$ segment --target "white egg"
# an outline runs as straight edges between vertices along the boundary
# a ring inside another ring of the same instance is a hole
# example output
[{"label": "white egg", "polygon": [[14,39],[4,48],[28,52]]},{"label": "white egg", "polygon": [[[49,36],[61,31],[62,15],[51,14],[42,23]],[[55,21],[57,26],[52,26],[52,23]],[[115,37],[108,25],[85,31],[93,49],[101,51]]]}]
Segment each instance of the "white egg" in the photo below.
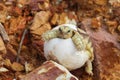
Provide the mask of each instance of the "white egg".
[{"label": "white egg", "polygon": [[[67,39],[53,38],[55,39],[48,40],[50,41],[45,41],[44,48],[44,56],[47,58],[45,59],[57,61],[58,62],[65,67],[70,70],[72,70],[82,67],[86,62],[89,58],[88,52],[86,50],[78,51],[75,46],[74,43],[73,43],[71,38]],[[77,27],[75,25],[69,24],[65,24],[58,26],[54,29],[57,29],[61,26],[68,26],[73,29],[76,30],[77,30]]]}]

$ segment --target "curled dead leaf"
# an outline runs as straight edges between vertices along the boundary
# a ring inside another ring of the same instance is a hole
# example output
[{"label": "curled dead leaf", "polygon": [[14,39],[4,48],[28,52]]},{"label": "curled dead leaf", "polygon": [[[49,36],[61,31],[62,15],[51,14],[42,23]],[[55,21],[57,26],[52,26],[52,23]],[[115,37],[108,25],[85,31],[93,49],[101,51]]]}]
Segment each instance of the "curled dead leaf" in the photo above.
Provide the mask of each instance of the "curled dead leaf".
[{"label": "curled dead leaf", "polygon": [[94,29],[98,29],[102,26],[101,25],[100,19],[96,18],[93,18],[91,22],[91,28]]},{"label": "curled dead leaf", "polygon": [[49,0],[44,0],[40,2],[39,1],[38,6],[40,10],[44,10],[49,9],[50,5]]},{"label": "curled dead leaf", "polygon": [[109,3],[114,7],[120,7],[120,0],[109,0]]},{"label": "curled dead leaf", "polygon": [[41,11],[37,13],[36,14],[34,18],[33,23],[30,29],[31,30],[33,31],[39,29],[37,28],[41,27],[41,25],[46,24],[44,23],[48,22],[49,19],[51,14],[49,11]]},{"label": "curled dead leaf", "polygon": [[5,23],[5,22],[7,15],[7,11],[6,6],[1,3],[0,4],[0,22]]},{"label": "curled dead leaf", "polygon": [[107,0],[94,0],[94,4],[95,3],[98,5],[106,5],[107,4]]},{"label": "curled dead leaf", "polygon": [[18,4],[22,5],[22,6],[30,2],[30,0],[17,0]]},{"label": "curled dead leaf", "polygon": [[46,31],[51,29],[51,25],[48,23],[43,24],[41,27],[40,27],[35,30],[31,31],[31,33],[37,35],[41,36],[45,31],[46,33]]},{"label": "curled dead leaf", "polygon": [[0,60],[3,60],[3,58],[1,54],[0,56]]},{"label": "curled dead leaf", "polygon": [[34,69],[33,64],[32,64],[25,62],[25,69],[26,73],[27,73],[33,70]]},{"label": "curled dead leaf", "polygon": [[58,22],[59,26],[61,24],[65,24],[67,22],[67,18],[68,18],[67,14],[63,12],[63,13],[60,14],[60,17]]},{"label": "curled dead leaf", "polygon": [[6,72],[10,71],[9,70],[3,67],[0,67],[0,73]]},{"label": "curled dead leaf", "polygon": [[51,20],[51,24],[55,25],[56,24],[57,24],[59,17],[60,16],[56,13],[55,13],[52,18]]},{"label": "curled dead leaf", "polygon": [[24,66],[19,63],[15,62],[11,65],[12,70],[17,71],[23,71],[24,70]]},{"label": "curled dead leaf", "polygon": [[0,38],[0,53],[5,54],[6,54],[7,51],[4,43],[1,37]]},{"label": "curled dead leaf", "polygon": [[119,35],[117,41],[120,42],[120,37]]},{"label": "curled dead leaf", "polygon": [[120,24],[117,29],[118,29],[119,33],[120,31]]},{"label": "curled dead leaf", "polygon": [[11,63],[10,59],[5,59],[4,61],[4,65],[8,67],[11,67],[12,63]]},{"label": "curled dead leaf", "polygon": [[116,29],[118,24],[117,21],[112,21],[108,20],[110,21],[106,21],[106,25],[108,26],[108,30],[112,35],[115,31],[115,29]]}]

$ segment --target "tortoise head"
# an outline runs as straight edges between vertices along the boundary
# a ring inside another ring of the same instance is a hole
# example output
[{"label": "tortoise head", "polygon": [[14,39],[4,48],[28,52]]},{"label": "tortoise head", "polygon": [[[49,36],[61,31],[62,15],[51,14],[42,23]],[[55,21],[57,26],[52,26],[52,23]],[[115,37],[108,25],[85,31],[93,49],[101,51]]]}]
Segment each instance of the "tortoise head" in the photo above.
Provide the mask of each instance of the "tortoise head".
[{"label": "tortoise head", "polygon": [[64,39],[71,38],[73,35],[73,31],[70,27],[66,26],[63,26],[59,27],[59,31],[58,29],[59,32],[59,36],[58,34],[59,37]]}]

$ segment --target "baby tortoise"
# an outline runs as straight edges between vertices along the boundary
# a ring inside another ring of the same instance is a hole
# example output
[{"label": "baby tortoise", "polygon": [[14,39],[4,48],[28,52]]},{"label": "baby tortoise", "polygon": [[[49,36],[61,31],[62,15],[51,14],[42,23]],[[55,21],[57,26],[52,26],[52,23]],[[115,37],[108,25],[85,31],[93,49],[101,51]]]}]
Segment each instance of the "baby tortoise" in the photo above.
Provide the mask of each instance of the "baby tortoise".
[{"label": "baby tortoise", "polygon": [[52,30],[48,31],[42,35],[42,37],[44,41],[48,41],[54,38],[58,38],[65,39],[71,38],[74,44],[78,51],[85,50],[86,50],[89,56],[89,59],[86,63],[86,67],[85,68],[86,72],[90,75],[93,75],[92,68],[92,62],[94,59],[93,48],[91,42],[90,42],[88,37],[86,38],[82,37],[84,36],[79,33],[87,34],[83,31],[84,30],[78,29],[78,31],[74,30],[71,28],[67,26],[62,26],[60,27],[59,28],[59,29]]}]

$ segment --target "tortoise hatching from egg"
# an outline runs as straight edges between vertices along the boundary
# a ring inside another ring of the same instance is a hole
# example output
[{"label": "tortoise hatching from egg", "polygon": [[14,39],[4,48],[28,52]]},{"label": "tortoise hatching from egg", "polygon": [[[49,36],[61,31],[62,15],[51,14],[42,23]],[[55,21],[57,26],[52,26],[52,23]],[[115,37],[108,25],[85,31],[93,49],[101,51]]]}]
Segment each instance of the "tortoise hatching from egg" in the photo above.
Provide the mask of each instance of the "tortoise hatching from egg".
[{"label": "tortoise hatching from egg", "polygon": [[[81,34],[76,30],[71,27],[72,26],[74,25],[71,24],[64,24],[59,26],[57,27],[59,28],[55,29],[45,32],[42,36],[43,40],[45,41],[44,48],[44,54],[46,58],[46,59],[51,60],[51,59],[58,62],[64,66],[69,70],[73,70],[81,67],[85,65],[86,63],[85,71],[86,69],[86,71],[89,75],[93,75],[92,68],[92,62],[94,59],[93,50],[91,42],[89,41],[89,37],[85,37],[85,39],[82,34]],[[85,33],[86,34],[83,30],[79,29],[80,32],[84,32],[83,34]]]}]

